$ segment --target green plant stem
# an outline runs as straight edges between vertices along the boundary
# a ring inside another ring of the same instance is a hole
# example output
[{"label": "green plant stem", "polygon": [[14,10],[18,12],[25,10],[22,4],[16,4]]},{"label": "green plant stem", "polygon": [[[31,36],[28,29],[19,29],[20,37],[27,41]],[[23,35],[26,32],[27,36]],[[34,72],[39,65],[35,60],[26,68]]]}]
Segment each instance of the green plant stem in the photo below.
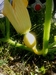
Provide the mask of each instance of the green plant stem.
[{"label": "green plant stem", "polygon": [[33,49],[28,47],[24,45],[19,43],[19,42],[11,40],[9,37],[9,39],[5,38],[1,38],[3,39],[0,39],[1,42],[6,42],[12,46],[20,48],[20,49],[29,51],[34,53],[38,55],[42,55],[42,51],[36,49],[37,51],[38,52],[33,51]]},{"label": "green plant stem", "polygon": [[5,30],[5,37],[0,39],[1,42],[6,42],[6,40],[10,38],[10,23],[8,19],[6,17],[5,20],[6,18]]},{"label": "green plant stem", "polygon": [[56,47],[56,41],[54,42],[48,46],[49,49],[53,47]]},{"label": "green plant stem", "polygon": [[50,49],[49,48],[48,53],[54,53],[55,55],[56,51],[56,47],[54,47]]},{"label": "green plant stem", "polygon": [[23,50],[27,50],[33,52],[32,49],[31,49],[24,45],[19,43],[16,41],[14,41],[9,38],[10,39],[5,38],[1,38],[3,39],[0,39],[1,42],[6,42],[11,45],[22,49]]},{"label": "green plant stem", "polygon": [[47,54],[48,50],[48,46],[50,34],[51,25],[51,21],[52,9],[52,0],[46,0],[46,8],[45,21],[44,27],[43,40],[43,55]]},{"label": "green plant stem", "polygon": [[10,39],[8,39],[7,42],[8,43],[13,46],[20,48],[23,50],[27,50],[32,52],[38,55],[42,55],[42,51],[38,50],[36,51],[38,52],[33,51],[33,49],[31,48],[29,48],[26,46],[17,42]]},{"label": "green plant stem", "polygon": [[5,38],[9,39],[10,37],[10,23],[8,19],[6,17],[6,37]]},{"label": "green plant stem", "polygon": [[9,39],[7,40],[6,40],[8,44],[9,44],[16,47],[20,48],[24,50],[32,51],[33,50],[24,45],[19,43],[16,41],[14,41],[10,39]]}]

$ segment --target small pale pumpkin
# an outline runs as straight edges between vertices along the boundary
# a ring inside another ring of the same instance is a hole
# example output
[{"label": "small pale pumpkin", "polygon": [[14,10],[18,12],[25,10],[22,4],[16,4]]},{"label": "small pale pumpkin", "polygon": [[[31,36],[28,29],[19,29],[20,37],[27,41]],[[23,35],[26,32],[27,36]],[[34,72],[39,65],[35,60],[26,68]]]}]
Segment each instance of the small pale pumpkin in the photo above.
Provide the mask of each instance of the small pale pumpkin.
[{"label": "small pale pumpkin", "polygon": [[24,35],[24,40],[23,38],[24,43],[27,47],[32,48],[35,46],[36,46],[36,40],[33,34],[29,33],[28,33]]},{"label": "small pale pumpkin", "polygon": [[33,52],[38,55],[41,55],[42,53],[42,51],[38,51],[36,47],[36,39],[34,35],[30,33],[28,33],[24,35],[23,41],[26,46],[32,49],[32,53]]}]

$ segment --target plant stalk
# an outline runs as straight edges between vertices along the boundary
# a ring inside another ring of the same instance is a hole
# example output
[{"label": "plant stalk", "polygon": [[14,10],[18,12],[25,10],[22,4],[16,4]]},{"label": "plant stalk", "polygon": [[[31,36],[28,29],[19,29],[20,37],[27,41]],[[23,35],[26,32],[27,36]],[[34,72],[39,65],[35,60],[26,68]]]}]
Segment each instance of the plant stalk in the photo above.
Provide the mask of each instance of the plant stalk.
[{"label": "plant stalk", "polygon": [[10,37],[10,23],[7,17],[6,19],[6,37],[4,38],[9,39]]},{"label": "plant stalk", "polygon": [[48,52],[48,46],[50,34],[51,25],[51,21],[52,11],[52,0],[46,0],[46,7],[45,20],[44,28],[43,39],[43,55],[47,54]]}]

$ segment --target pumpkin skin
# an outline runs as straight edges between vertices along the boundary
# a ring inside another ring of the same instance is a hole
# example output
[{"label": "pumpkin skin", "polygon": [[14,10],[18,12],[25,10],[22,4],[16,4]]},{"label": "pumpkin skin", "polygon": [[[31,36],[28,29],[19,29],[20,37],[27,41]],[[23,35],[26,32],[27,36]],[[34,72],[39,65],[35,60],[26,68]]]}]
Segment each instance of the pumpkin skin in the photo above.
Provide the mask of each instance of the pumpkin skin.
[{"label": "pumpkin skin", "polygon": [[23,38],[24,43],[27,47],[32,48],[36,46],[36,39],[34,35],[30,33],[28,33],[24,35],[24,40]]},{"label": "pumpkin skin", "polygon": [[32,49],[31,51],[38,55],[41,55],[42,52],[37,50],[39,49],[36,48],[36,40],[35,36],[31,33],[28,33],[24,35],[23,41],[26,46]]}]

